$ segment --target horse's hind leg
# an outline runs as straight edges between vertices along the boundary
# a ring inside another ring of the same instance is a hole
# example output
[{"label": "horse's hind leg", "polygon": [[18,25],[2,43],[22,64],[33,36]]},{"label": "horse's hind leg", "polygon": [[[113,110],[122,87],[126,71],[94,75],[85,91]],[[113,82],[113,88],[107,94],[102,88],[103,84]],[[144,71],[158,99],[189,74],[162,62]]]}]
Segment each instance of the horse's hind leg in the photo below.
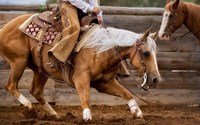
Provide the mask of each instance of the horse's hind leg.
[{"label": "horse's hind leg", "polygon": [[27,99],[23,94],[18,91],[18,83],[26,67],[27,62],[26,58],[20,58],[16,59],[12,59],[15,60],[10,64],[11,68],[10,74],[7,82],[5,86],[5,89],[8,91],[19,100],[22,104],[30,109],[32,108],[32,104],[31,104],[30,100]]},{"label": "horse's hind leg", "polygon": [[89,108],[90,92],[90,78],[88,73],[87,72],[83,72],[80,74],[76,72],[75,72],[73,77],[73,81],[78,94],[80,98],[81,103],[83,111],[83,118],[85,121],[92,120],[91,112]]},{"label": "horse's hind leg", "polygon": [[129,91],[119,84],[119,82],[115,79],[112,80],[108,82],[101,82],[96,84],[92,84],[92,87],[96,88],[99,92],[105,93],[116,96],[121,97],[129,102],[128,103],[128,104],[132,113],[134,117],[143,117],[142,114],[142,113],[139,107],[136,102],[133,98],[133,95],[129,92],[131,91]]},{"label": "horse's hind leg", "polygon": [[44,74],[46,73],[40,73],[36,70],[33,70],[34,74],[34,79],[33,77],[32,85],[30,91],[31,93],[36,99],[43,107],[50,115],[54,115],[54,116],[58,117],[57,113],[56,112],[45,99],[43,95],[43,92],[46,81],[47,83],[48,77]]}]

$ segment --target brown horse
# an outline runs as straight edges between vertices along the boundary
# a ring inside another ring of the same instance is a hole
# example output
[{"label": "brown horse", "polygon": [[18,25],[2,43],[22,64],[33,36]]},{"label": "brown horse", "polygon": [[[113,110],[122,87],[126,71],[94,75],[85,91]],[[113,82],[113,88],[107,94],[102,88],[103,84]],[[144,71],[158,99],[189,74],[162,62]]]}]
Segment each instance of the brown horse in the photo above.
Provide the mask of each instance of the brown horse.
[{"label": "brown horse", "polygon": [[175,31],[184,24],[190,31],[192,33],[200,40],[200,18],[199,14],[200,10],[200,6],[197,5],[192,3],[185,2],[181,2],[178,0],[174,1],[176,2],[171,2],[166,5],[164,11],[162,23],[159,32],[159,38],[162,40],[168,40]]},{"label": "brown horse", "polygon": [[[149,31],[144,34],[143,36],[129,31],[115,29],[115,32],[122,31],[122,34],[129,35],[123,37],[123,41],[119,41],[123,44],[117,44],[111,47],[104,50],[100,49],[104,44],[91,47],[86,46],[82,48],[80,52],[73,55],[73,67],[70,68],[70,73],[69,77],[71,86],[76,88],[78,94],[80,98],[81,103],[83,110],[83,119],[88,120],[92,119],[89,107],[90,86],[96,89],[100,92],[109,94],[121,97],[127,101],[133,116],[138,117],[142,117],[142,113],[139,107],[134,99],[132,94],[126,89],[122,86],[119,83],[116,79],[116,75],[121,61],[122,60],[129,58],[131,63],[139,72],[142,75],[147,73],[147,83],[148,83],[155,87],[157,83],[161,80],[160,74],[157,66],[156,53],[156,46],[155,42],[149,35]],[[43,48],[43,54],[42,52],[43,61],[42,59],[43,64],[41,73],[38,70],[38,66],[36,62],[37,54],[37,48],[38,42],[21,32],[18,28],[23,22],[32,15],[23,15],[14,19],[9,22],[1,29],[0,34],[0,54],[10,65],[11,71],[7,82],[5,86],[6,90],[8,91],[19,100],[22,104],[30,109],[32,108],[32,104],[22,93],[18,91],[18,83],[26,67],[28,67],[33,71],[34,75],[30,92],[49,114],[52,115],[59,116],[56,112],[43,97],[44,86],[49,76],[50,77],[59,80],[63,81],[62,73],[60,69],[52,69],[45,65],[49,60],[47,55],[47,53],[51,46],[45,44]],[[137,40],[135,39],[133,35],[137,35]],[[111,29],[111,36],[114,31]],[[103,29],[105,30],[109,33],[108,29]],[[129,37],[134,39],[125,39]],[[106,43],[107,46],[110,43]],[[111,40],[115,40],[114,38]]]}]

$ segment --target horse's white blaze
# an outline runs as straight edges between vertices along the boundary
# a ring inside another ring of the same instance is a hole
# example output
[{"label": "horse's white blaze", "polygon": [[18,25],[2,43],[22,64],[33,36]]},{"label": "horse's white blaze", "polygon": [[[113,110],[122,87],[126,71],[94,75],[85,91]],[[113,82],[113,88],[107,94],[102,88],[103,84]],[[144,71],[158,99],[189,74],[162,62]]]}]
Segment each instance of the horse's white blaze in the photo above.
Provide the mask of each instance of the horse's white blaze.
[{"label": "horse's white blaze", "polygon": [[58,115],[54,109],[50,106],[48,102],[44,102],[46,103],[43,105],[42,105],[45,110],[51,115],[53,115],[57,116]]},{"label": "horse's white blaze", "polygon": [[89,108],[85,108],[83,111],[83,118],[85,121],[92,120],[91,112]]},{"label": "horse's white blaze", "polygon": [[158,71],[159,75],[158,73],[159,77],[160,75],[159,71],[157,63],[156,59],[157,61],[156,54],[153,50],[152,55],[155,61],[154,60],[154,64],[156,67],[155,68],[157,73]]},{"label": "horse's white blaze", "polygon": [[18,99],[22,104],[30,109],[32,108],[32,104],[30,100],[29,100],[22,94],[21,93]]},{"label": "horse's white blaze", "polygon": [[167,37],[162,35],[166,32],[165,31],[169,18],[169,16],[171,12],[169,11],[164,11],[162,22],[159,32],[159,38],[162,40],[166,40],[169,38],[165,38]]},{"label": "horse's white blaze", "polygon": [[143,117],[143,116],[142,112],[137,104],[137,102],[133,99],[132,99],[128,101],[128,105],[130,109],[132,114],[135,115],[137,116],[135,117]]}]

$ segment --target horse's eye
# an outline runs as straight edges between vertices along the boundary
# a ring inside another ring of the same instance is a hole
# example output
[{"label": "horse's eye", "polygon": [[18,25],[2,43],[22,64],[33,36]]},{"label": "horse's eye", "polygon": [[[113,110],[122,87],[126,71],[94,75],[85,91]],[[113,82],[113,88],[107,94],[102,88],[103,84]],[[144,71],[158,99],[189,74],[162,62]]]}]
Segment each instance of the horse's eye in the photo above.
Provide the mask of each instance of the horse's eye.
[{"label": "horse's eye", "polygon": [[172,14],[170,14],[169,16],[170,20],[172,18]]},{"label": "horse's eye", "polygon": [[148,51],[144,51],[143,53],[144,57],[149,57],[150,56],[150,52]]}]

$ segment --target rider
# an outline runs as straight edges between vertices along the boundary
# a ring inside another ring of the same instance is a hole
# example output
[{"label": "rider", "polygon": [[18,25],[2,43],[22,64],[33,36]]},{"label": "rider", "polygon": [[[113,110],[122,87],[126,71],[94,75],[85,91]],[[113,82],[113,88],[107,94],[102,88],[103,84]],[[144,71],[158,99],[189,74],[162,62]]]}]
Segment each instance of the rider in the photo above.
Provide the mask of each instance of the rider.
[{"label": "rider", "polygon": [[[92,12],[97,15],[97,19],[98,19],[100,26],[103,22],[102,13],[102,11],[99,6],[99,0],[59,0],[61,9],[61,18],[62,23],[63,27],[62,34],[62,39],[54,46],[50,49],[48,53],[50,60],[51,61],[47,64],[52,68],[58,67],[57,66],[57,60],[58,60],[64,64],[66,64],[67,60],[73,49],[77,41],[79,35],[80,29],[80,25],[78,17],[78,12],[77,10],[81,9],[83,13],[87,13]],[[64,16],[62,16],[63,12],[64,14]]]}]

